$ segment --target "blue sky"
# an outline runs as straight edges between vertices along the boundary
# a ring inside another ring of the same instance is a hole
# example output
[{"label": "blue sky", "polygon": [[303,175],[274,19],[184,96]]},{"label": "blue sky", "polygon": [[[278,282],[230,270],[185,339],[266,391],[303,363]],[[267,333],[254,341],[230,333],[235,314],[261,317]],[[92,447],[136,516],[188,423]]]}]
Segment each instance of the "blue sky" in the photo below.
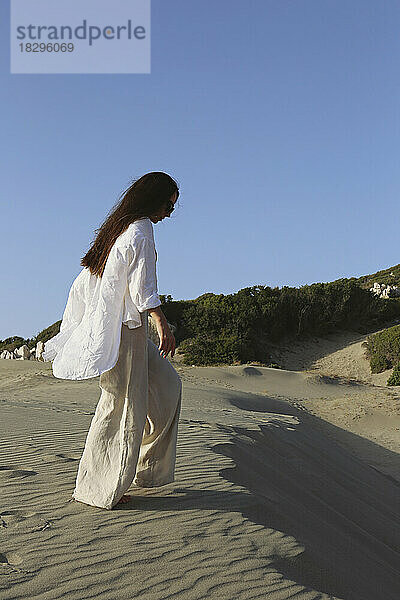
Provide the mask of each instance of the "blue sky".
[{"label": "blue sky", "polygon": [[180,206],[171,218],[153,226],[158,252],[158,291],[178,299],[192,299],[206,292],[227,294],[251,285],[296,286],[371,273],[399,263],[399,111],[400,3],[392,0],[295,0],[212,1],[152,0],[152,73],[139,75],[11,75],[9,61],[9,2],[0,2],[2,51],[0,55],[1,173],[1,259],[0,339],[13,335],[32,336],[62,317],[70,285],[81,269],[80,260],[89,247],[95,231],[131,180],[149,171],[162,170],[177,178],[181,189]]}]

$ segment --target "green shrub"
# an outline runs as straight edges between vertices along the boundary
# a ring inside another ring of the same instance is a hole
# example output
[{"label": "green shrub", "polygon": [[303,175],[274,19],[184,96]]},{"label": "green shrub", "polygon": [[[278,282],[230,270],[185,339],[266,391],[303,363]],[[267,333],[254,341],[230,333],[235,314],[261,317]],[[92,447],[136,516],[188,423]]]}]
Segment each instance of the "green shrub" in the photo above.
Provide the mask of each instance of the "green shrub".
[{"label": "green shrub", "polygon": [[392,364],[391,363],[385,356],[377,355],[373,355],[370,359],[370,363],[371,373],[380,373],[391,368]]},{"label": "green shrub", "polygon": [[59,333],[62,320],[59,320],[47,328],[43,330],[36,335],[36,342],[39,341],[45,342]]},{"label": "green shrub", "polygon": [[179,347],[179,352],[184,354],[183,361],[184,364],[208,365],[240,362],[238,363],[248,362],[255,359],[255,353],[253,348],[248,339],[225,332],[218,334],[199,335],[193,338],[184,340]]},{"label": "green shrub", "polygon": [[366,350],[366,355],[370,362],[371,373],[379,373],[393,367],[400,359],[400,325],[396,325],[367,337],[365,344]]},{"label": "green shrub", "polygon": [[14,336],[4,340],[0,340],[0,351],[7,350],[11,352],[13,352],[15,349],[20,347],[26,343],[25,339],[19,336]]},{"label": "green shrub", "polygon": [[388,378],[387,385],[392,386],[400,386],[400,362],[398,362],[394,367],[393,371],[390,377]]},{"label": "green shrub", "polygon": [[[178,327],[176,339],[180,352],[187,355],[185,361],[189,364],[213,364],[238,360],[242,362],[257,361],[267,365],[269,358],[269,345],[280,341],[324,334],[342,329],[364,332],[400,316],[400,299],[381,299],[359,286],[354,278],[293,288],[285,286],[281,289],[264,286],[252,286],[227,295],[208,293],[190,301],[181,301],[180,306],[174,309],[174,302],[166,302],[164,310],[176,318]],[[379,364],[375,368],[382,368],[385,364]]]}]

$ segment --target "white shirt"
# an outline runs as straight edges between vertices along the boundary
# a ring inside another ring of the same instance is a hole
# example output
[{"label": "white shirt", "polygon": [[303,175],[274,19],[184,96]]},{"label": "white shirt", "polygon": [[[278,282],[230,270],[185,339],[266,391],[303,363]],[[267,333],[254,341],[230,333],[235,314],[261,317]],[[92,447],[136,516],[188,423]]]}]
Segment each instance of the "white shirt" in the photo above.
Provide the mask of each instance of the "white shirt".
[{"label": "white shirt", "polygon": [[112,368],[118,359],[122,322],[130,328],[135,328],[141,326],[141,312],[158,307],[161,303],[157,290],[156,265],[156,255],[152,221],[146,217],[133,222],[116,240],[107,259],[102,278],[92,274],[87,267],[83,268],[72,284],[58,334],[46,342],[43,355],[44,360],[53,360],[52,368],[54,376],[58,378],[80,380],[95,377]]}]

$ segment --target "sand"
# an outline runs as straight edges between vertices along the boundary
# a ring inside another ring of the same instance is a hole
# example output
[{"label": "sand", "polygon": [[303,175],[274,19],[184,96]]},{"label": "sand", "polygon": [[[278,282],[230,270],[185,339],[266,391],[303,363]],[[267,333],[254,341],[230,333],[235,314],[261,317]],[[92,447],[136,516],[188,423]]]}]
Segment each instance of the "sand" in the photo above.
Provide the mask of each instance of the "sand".
[{"label": "sand", "polygon": [[131,489],[132,501],[108,511],[70,501],[77,469],[92,415],[99,397],[98,378],[80,382],[57,380],[52,375],[50,363],[0,360],[0,418],[1,440],[0,477],[0,600],[20,599],[51,600],[58,598],[119,600],[198,599],[330,599],[393,600],[400,598],[400,435],[400,387],[385,387],[390,372],[371,376],[361,345],[365,337],[340,334],[276,349],[276,358],[286,369],[274,369],[252,365],[209,367],[184,367],[177,356],[172,361],[183,379],[183,404],[179,429],[175,483],[156,489]]}]

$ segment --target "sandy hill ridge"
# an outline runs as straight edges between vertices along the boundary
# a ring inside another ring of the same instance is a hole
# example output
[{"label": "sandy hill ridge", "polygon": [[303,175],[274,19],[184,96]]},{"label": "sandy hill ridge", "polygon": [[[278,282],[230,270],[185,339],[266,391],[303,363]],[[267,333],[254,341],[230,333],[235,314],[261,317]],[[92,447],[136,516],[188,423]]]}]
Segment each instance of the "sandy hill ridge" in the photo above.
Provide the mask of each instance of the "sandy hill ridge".
[{"label": "sandy hill ridge", "polygon": [[372,375],[369,362],[365,355],[364,343],[369,335],[385,330],[384,327],[365,335],[354,332],[344,331],[337,332],[296,342],[285,343],[274,346],[273,359],[285,368],[292,370],[308,370],[328,376],[345,378],[378,386],[385,386],[388,379],[392,373],[392,369]]}]

